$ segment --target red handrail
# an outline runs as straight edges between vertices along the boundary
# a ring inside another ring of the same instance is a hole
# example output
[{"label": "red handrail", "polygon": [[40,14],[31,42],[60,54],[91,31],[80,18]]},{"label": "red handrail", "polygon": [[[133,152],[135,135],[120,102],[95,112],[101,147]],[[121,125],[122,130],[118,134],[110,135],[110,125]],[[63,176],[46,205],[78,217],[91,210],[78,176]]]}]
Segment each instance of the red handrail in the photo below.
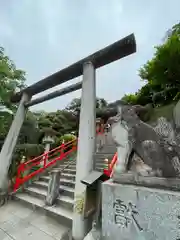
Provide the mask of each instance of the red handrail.
[{"label": "red handrail", "polygon": [[[77,139],[74,140],[69,142],[65,144],[60,144],[62,145],[45,153],[33,159],[19,165],[17,172],[17,174],[14,186],[14,191],[15,191],[23,184],[29,180],[36,175],[44,171],[45,169],[54,164],[58,161],[61,160],[71,153],[77,149]],[[40,166],[38,167],[40,168],[30,173],[27,172],[27,175],[22,176],[25,172],[31,169],[36,166]]]},{"label": "red handrail", "polygon": [[97,135],[102,134],[104,134],[104,125],[102,126],[100,126],[96,128],[96,133]]},{"label": "red handrail", "polygon": [[116,152],[113,157],[113,158],[111,162],[108,166],[108,169],[104,169],[104,171],[103,171],[106,176],[110,177],[114,167],[117,161],[118,157],[118,156],[117,152]]},{"label": "red handrail", "polygon": [[[19,187],[32,178],[36,175],[42,172],[50,166],[54,164],[58,161],[61,160],[74,151],[77,150],[77,146],[78,138],[74,140],[69,142],[51,150],[47,152],[24,163],[20,164],[17,170],[17,175],[15,181],[14,187],[14,191],[16,191]],[[110,177],[111,174],[114,166],[117,160],[117,154],[116,152],[111,162],[111,164],[109,164],[108,169],[104,169],[104,174]],[[36,170],[25,175],[24,173],[29,170],[36,166],[40,167]],[[104,128],[100,128],[97,132],[97,134],[103,134],[104,132]],[[56,155],[59,154],[59,156]],[[69,150],[67,149],[70,148]]]},{"label": "red handrail", "polygon": [[[108,164],[108,169],[104,169],[103,171],[106,176],[110,177],[114,167],[117,161],[118,158],[117,151],[114,155],[112,160],[110,164]],[[97,135],[102,134],[104,134],[105,126],[104,124],[100,124],[102,125],[98,127],[96,131]]]}]

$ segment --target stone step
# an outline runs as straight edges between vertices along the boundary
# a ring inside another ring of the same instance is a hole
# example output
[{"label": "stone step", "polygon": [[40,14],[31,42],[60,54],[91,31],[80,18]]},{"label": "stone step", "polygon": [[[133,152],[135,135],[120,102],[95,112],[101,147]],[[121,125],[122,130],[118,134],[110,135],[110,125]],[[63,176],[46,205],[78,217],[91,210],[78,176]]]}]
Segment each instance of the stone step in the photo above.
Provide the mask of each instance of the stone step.
[{"label": "stone step", "polygon": [[97,162],[94,166],[96,167],[94,168],[100,168],[98,167],[103,168],[107,168],[108,166],[108,165],[104,163],[103,164],[99,164]]},{"label": "stone step", "polygon": [[61,185],[60,188],[60,194],[64,194],[62,195],[67,196],[74,198],[75,190],[74,188],[67,186],[65,186]]},{"label": "stone step", "polygon": [[28,194],[29,193],[24,192],[22,193],[15,193],[17,194],[13,196],[13,198],[19,201],[20,201],[27,206],[32,208],[34,211],[36,208],[41,210],[44,213],[42,214],[47,214],[48,216],[55,217],[59,222],[59,223],[69,227],[72,227],[72,223],[73,213],[71,210],[67,209],[62,206],[58,205],[50,206],[46,206],[44,202],[45,201],[41,199]]},{"label": "stone step", "polygon": [[115,153],[117,150],[116,146],[105,146],[99,150],[99,152],[104,153]]},{"label": "stone step", "polygon": [[[75,192],[74,188],[68,186],[60,185],[59,187],[60,193],[63,193],[63,195],[68,196],[74,198],[74,190]],[[33,182],[32,186],[35,186],[42,189],[42,188],[47,190],[48,186],[48,182],[40,181],[37,181]]]},{"label": "stone step", "polygon": [[108,165],[105,161],[101,161],[103,162],[96,162],[95,165],[98,166],[104,167]]},{"label": "stone step", "polygon": [[104,167],[95,167],[95,170],[98,171],[102,172],[104,169],[108,169],[108,167],[104,168],[106,167],[102,168]]},{"label": "stone step", "polygon": [[[45,201],[47,194],[47,190],[45,189],[41,189],[34,186],[30,186],[27,188],[25,188],[25,192],[28,194],[41,199],[45,202]],[[56,205],[61,205],[63,207],[73,210],[74,199],[72,197],[60,195],[59,196],[56,201]]]},{"label": "stone step", "polygon": [[68,164],[58,165],[60,166],[53,168],[56,169],[60,169],[60,170],[65,168],[67,168],[65,167],[72,169],[76,169],[76,163],[75,163],[68,165],[68,167],[67,167],[67,165]]},{"label": "stone step", "polygon": [[40,181],[41,180],[37,181],[34,181],[31,186],[34,186],[38,188],[39,189],[45,189],[47,192],[48,186],[48,182]]},{"label": "stone step", "polygon": [[95,170],[98,170],[96,171],[101,170],[108,169],[108,166],[104,167],[106,166],[102,167],[104,166],[95,166]]},{"label": "stone step", "polygon": [[50,178],[49,176],[41,176],[40,179],[40,181],[43,181],[48,183]]},{"label": "stone step", "polygon": [[76,174],[76,169],[66,168],[63,170],[63,173],[71,173]]},{"label": "stone step", "polygon": [[99,172],[103,172],[105,170],[102,168],[96,168],[95,170]]},{"label": "stone step", "polygon": [[63,178],[70,179],[75,181],[76,176],[75,173],[66,173],[62,172],[61,177]]},{"label": "stone step", "polygon": [[74,203],[74,199],[68,196],[66,196],[60,195],[57,199],[58,204],[64,207],[72,210],[73,212]]},{"label": "stone step", "polygon": [[[63,179],[61,176],[60,181],[60,186],[61,184],[66,185],[71,187],[75,187],[75,180],[71,179],[68,179],[64,177]],[[41,180],[48,183],[50,178],[49,176],[43,176],[40,178],[40,182]]]},{"label": "stone step", "polygon": [[96,160],[105,158],[109,158],[108,159],[113,157],[115,153],[116,152],[112,153],[106,153],[98,152],[100,153],[95,153],[94,157],[95,157]]},{"label": "stone step", "polygon": [[[51,175],[45,175],[40,177],[39,181],[34,181],[30,186],[25,189],[23,193],[16,193],[15,198],[30,206],[34,208],[39,208],[44,211],[48,214],[59,218],[61,222],[67,226],[71,226],[72,222],[73,211],[74,201],[75,188],[76,168],[76,162],[72,162],[69,166],[68,163],[70,162],[65,162],[53,168],[62,171],[61,174],[59,189],[59,195],[54,206],[50,207],[46,206],[45,203],[50,176]],[[108,167],[105,163],[104,159],[112,160],[116,150],[115,146],[110,145],[103,147],[102,151],[95,154],[95,169],[98,171],[103,172],[104,169]]]},{"label": "stone step", "polygon": [[60,185],[68,186],[74,188],[75,188],[75,181],[73,180],[68,179],[64,178],[61,178],[60,181]]},{"label": "stone step", "polygon": [[35,187],[37,186],[30,185],[30,186],[24,189],[24,192],[30,195],[39,199],[42,199],[44,202],[45,203],[46,196],[47,194],[47,190],[45,189]]},{"label": "stone step", "polygon": [[110,151],[105,149],[104,150],[98,151],[97,154],[115,154],[116,151],[117,153],[117,149],[114,149]]},{"label": "stone step", "polygon": [[[105,157],[104,159],[95,161],[95,165],[106,165],[105,159],[106,159]],[[108,159],[107,157],[109,164],[110,164],[113,158]]]},{"label": "stone step", "polygon": [[118,151],[116,149],[111,151],[105,150],[102,152],[96,152],[98,153],[106,155],[113,155]]},{"label": "stone step", "polygon": [[100,163],[104,162],[105,159],[111,159],[111,156],[106,157],[108,156],[106,155],[102,156],[95,156],[95,163]]}]

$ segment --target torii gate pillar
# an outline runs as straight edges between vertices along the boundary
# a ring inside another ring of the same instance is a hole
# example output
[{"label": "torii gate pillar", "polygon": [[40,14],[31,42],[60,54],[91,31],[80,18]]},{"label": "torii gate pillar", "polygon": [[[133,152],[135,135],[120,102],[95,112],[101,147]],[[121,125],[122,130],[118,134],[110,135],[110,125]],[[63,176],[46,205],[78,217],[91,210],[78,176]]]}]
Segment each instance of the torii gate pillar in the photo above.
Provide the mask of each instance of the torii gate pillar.
[{"label": "torii gate pillar", "polygon": [[8,172],[12,159],[13,152],[15,148],[18,138],[22,125],[23,124],[27,109],[24,105],[25,103],[26,102],[30,100],[30,97],[25,93],[22,94],[21,100],[19,104],[18,109],[14,118],[11,126],[0,153],[0,201],[1,199],[1,194],[2,194],[8,190],[7,188],[8,180]]},{"label": "torii gate pillar", "polygon": [[83,67],[83,81],[82,85],[81,108],[80,117],[79,134],[78,151],[77,155],[76,172],[75,198],[74,214],[73,221],[73,225],[72,234],[74,240],[80,240],[84,239],[84,238],[87,233],[87,220],[84,219],[83,214],[83,210],[85,199],[86,190],[86,186],[80,182],[89,174],[93,168],[93,158],[95,150],[96,126],[96,89],[95,72],[95,68],[91,62],[86,62]]}]

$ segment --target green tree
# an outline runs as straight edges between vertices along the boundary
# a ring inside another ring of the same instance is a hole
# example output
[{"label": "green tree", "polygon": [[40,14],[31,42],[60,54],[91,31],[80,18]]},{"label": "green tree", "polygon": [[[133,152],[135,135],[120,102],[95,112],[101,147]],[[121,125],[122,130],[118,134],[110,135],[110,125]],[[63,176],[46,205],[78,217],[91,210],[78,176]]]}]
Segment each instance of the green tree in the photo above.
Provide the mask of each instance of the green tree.
[{"label": "green tree", "polygon": [[139,74],[142,79],[147,81],[151,89],[152,97],[153,101],[157,101],[161,104],[165,104],[173,101],[180,90],[180,71],[179,67],[180,63],[180,24],[175,24],[172,28],[167,37],[165,41],[162,45],[155,47],[156,50],[153,58],[146,63],[139,71]]},{"label": "green tree", "polygon": [[8,56],[6,56],[3,48],[1,46],[0,49],[0,94],[0,104],[1,108],[3,106],[13,111],[15,106],[15,105],[11,103],[10,98],[13,93],[20,90],[24,87],[25,77],[25,72],[16,68],[16,67],[12,60],[10,60]]},{"label": "green tree", "polygon": [[140,69],[139,74],[142,79],[146,80],[151,84],[152,88],[152,89],[156,89],[158,87],[162,89],[162,90],[168,87],[177,87],[180,91],[180,70],[178,66],[179,66],[180,62],[180,40],[178,35],[172,35],[163,45],[156,47],[156,51],[154,56],[153,59],[149,61]]},{"label": "green tree", "polygon": [[137,94],[125,94],[122,98],[121,100],[127,103],[132,104],[137,104],[137,100],[138,96]]},{"label": "green tree", "polygon": [[40,134],[40,129],[38,127],[38,122],[34,114],[30,111],[28,111],[22,127],[20,133],[18,140],[18,144],[37,144],[40,142],[38,141]]},{"label": "green tree", "polygon": [[[77,98],[73,99],[70,103],[66,108],[67,110],[72,112],[76,114],[79,114],[81,105],[81,100],[80,98]],[[108,104],[106,100],[102,98],[96,98],[96,109],[101,109],[107,107]]]},{"label": "green tree", "polygon": [[[109,115],[109,111],[107,111],[108,104],[106,100],[102,98],[96,98],[96,116],[99,117],[103,118],[105,122],[107,120]],[[74,98],[66,108],[67,111],[72,113],[76,118],[76,129],[78,129],[79,124],[79,120],[81,104],[81,99],[79,98]]]},{"label": "green tree", "polygon": [[13,93],[18,90],[20,90],[24,87],[25,77],[25,72],[16,68],[16,67],[12,60],[10,60],[8,56],[5,55],[4,49],[0,46],[0,138],[3,139],[6,135],[8,129],[10,125],[12,118],[12,116],[16,108],[16,105],[11,103],[10,98]]},{"label": "green tree", "polygon": [[166,32],[164,40],[168,40],[166,39],[171,38],[172,35],[176,35],[180,36],[180,22],[174,25],[173,26],[173,27]]},{"label": "green tree", "polygon": [[79,115],[80,110],[81,106],[81,99],[79,98],[74,98],[68,105],[66,108],[66,110],[71,112],[76,115]]}]

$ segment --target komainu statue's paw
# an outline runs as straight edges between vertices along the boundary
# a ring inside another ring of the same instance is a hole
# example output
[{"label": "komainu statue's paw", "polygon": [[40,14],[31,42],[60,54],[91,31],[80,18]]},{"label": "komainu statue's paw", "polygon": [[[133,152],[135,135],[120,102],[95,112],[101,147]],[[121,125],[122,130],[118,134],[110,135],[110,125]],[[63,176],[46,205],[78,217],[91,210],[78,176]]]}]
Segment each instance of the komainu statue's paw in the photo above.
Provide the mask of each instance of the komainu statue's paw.
[{"label": "komainu statue's paw", "polygon": [[159,171],[155,171],[148,165],[144,163],[142,159],[136,156],[136,157],[131,166],[130,171],[133,172],[138,175],[141,176],[147,177],[148,176],[155,176],[159,177],[162,176],[161,172]]}]

